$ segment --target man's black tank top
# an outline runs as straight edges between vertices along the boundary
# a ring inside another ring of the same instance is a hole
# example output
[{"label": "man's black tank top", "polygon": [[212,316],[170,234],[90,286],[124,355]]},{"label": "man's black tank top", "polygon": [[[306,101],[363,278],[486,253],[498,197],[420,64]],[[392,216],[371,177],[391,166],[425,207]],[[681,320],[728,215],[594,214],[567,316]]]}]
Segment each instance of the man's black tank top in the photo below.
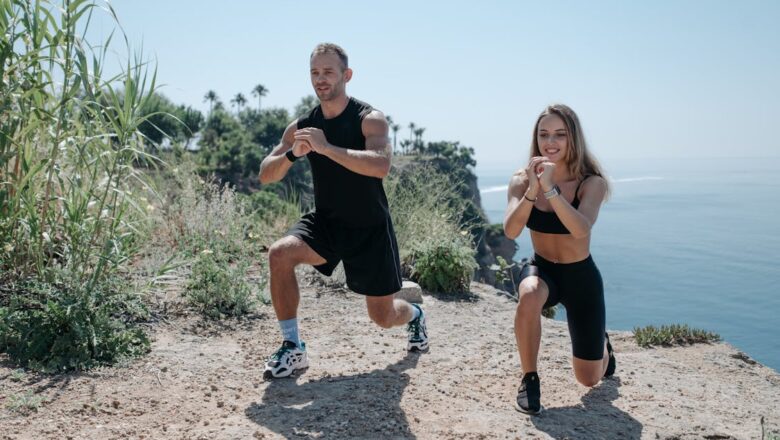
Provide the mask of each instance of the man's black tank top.
[{"label": "man's black tank top", "polygon": [[[307,156],[311,166],[313,181],[315,204],[315,211],[326,218],[351,227],[374,226],[384,223],[389,216],[388,202],[380,178],[365,176],[351,171],[327,157],[312,151]],[[330,119],[325,119],[320,105],[310,111],[308,115],[299,118],[297,125],[298,129],[312,127],[322,129],[329,144],[348,149],[365,150],[365,138],[362,131],[362,121],[373,109],[370,105],[350,97],[348,103],[340,115]]]}]

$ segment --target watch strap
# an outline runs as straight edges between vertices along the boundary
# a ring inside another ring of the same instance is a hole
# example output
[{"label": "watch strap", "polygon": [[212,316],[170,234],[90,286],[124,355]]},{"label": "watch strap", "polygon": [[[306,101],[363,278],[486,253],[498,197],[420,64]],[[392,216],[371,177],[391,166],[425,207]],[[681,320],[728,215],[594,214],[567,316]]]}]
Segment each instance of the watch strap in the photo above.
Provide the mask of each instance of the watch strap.
[{"label": "watch strap", "polygon": [[286,158],[291,162],[294,162],[299,159],[299,157],[294,155],[293,151],[292,153],[292,148],[285,153]]},{"label": "watch strap", "polygon": [[560,195],[560,190],[558,186],[554,185],[551,189],[551,190],[544,192],[544,195],[545,199],[550,199],[559,195]]}]

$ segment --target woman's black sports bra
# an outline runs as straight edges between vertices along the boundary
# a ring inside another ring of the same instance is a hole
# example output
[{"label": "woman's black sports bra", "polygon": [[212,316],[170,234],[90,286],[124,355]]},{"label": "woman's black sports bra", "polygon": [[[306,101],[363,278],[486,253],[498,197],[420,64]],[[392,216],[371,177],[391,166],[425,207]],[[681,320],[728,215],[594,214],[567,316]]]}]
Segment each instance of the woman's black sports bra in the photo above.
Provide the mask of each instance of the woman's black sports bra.
[{"label": "woman's black sports bra", "polygon": [[[537,232],[553,234],[570,234],[570,232],[562,222],[554,211],[549,212],[540,210],[534,205],[525,226],[529,229]],[[578,185],[575,191],[575,195],[570,205],[577,210],[580,202],[578,195],[580,187],[589,176],[585,176]]]}]

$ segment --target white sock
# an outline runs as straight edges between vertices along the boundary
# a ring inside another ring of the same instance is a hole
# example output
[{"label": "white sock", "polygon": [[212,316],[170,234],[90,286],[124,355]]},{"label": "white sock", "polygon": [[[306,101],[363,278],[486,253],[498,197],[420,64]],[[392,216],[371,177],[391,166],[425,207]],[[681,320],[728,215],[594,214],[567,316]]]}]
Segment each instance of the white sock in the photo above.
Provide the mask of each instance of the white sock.
[{"label": "white sock", "polygon": [[297,318],[294,318],[286,320],[278,321],[281,328],[283,339],[287,341],[290,341],[296,344],[296,346],[300,347],[300,342],[298,328]]},{"label": "white sock", "polygon": [[408,322],[410,322],[420,317],[421,315],[421,308],[420,308],[417,306],[410,304],[412,306],[413,312],[412,319]]}]

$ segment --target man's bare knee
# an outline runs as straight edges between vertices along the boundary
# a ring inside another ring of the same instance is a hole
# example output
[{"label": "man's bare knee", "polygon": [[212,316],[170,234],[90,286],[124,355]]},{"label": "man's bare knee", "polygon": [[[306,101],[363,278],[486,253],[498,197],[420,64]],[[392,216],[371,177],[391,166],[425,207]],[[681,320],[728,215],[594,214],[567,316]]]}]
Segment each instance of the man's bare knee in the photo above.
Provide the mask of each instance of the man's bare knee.
[{"label": "man's bare knee", "polygon": [[276,241],[269,249],[268,255],[269,263],[271,270],[275,270],[287,268],[294,268],[298,263],[295,257],[295,248],[297,244],[296,239],[288,236]]},{"label": "man's bare knee", "polygon": [[368,313],[373,322],[382,328],[388,329],[393,327],[393,321],[388,314]]},{"label": "man's bare knee", "polygon": [[371,320],[379,326],[383,328],[392,328],[395,324],[395,299],[386,303],[385,301],[378,302],[378,298],[373,298],[369,299],[367,296],[367,301],[368,314]]}]

